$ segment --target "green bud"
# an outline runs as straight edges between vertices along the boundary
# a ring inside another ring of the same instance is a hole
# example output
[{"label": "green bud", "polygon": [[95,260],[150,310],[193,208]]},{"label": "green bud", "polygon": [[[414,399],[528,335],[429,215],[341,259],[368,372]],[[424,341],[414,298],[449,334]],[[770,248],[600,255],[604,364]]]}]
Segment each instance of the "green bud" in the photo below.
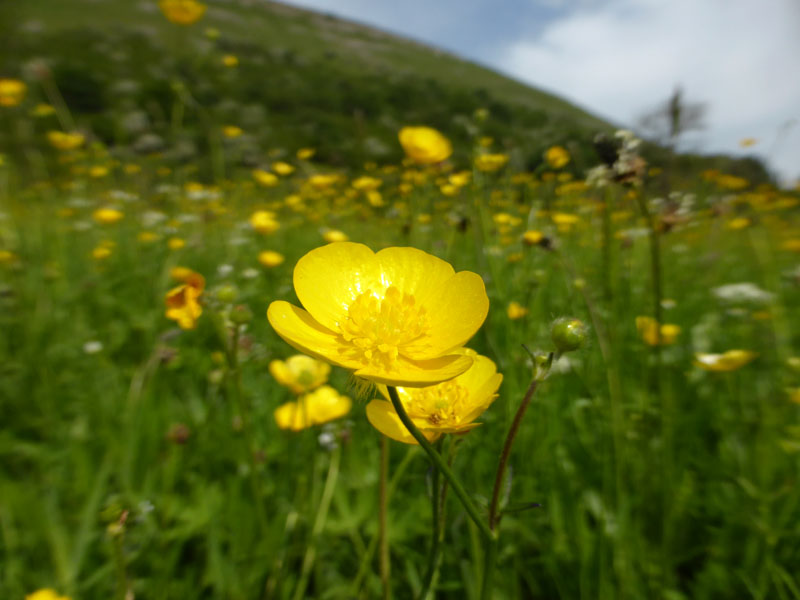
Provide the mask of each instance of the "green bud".
[{"label": "green bud", "polygon": [[229,317],[232,322],[237,325],[242,325],[250,322],[253,317],[253,312],[247,305],[237,305],[231,309]]},{"label": "green bud", "polygon": [[556,348],[559,353],[565,353],[579,349],[586,341],[588,331],[586,325],[581,321],[577,319],[569,317],[560,317],[554,321],[551,327],[551,338]]},{"label": "green bud", "polygon": [[222,284],[216,291],[216,295],[219,300],[224,303],[231,303],[235,302],[238,296],[238,292],[237,288],[233,285],[229,284]]}]

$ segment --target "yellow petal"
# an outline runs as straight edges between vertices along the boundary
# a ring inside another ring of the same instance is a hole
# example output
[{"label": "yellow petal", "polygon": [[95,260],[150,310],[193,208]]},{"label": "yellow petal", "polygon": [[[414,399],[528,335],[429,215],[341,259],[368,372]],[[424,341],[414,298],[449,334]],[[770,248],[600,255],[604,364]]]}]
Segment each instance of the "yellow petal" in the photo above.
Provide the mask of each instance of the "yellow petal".
[{"label": "yellow petal", "polygon": [[[405,427],[395,411],[393,406],[390,402],[383,400],[373,400],[366,406],[366,411],[367,417],[371,424],[383,434],[392,439],[408,444],[418,444],[414,438]],[[431,442],[438,438],[440,434],[422,430],[423,435]],[[419,423],[415,424],[419,427]]]},{"label": "yellow petal", "polygon": [[424,387],[452,379],[469,369],[473,362],[472,357],[454,354],[433,359],[413,361],[400,356],[390,371],[386,371],[377,366],[367,366],[356,371],[355,375],[380,384],[407,387]]},{"label": "yellow petal", "polygon": [[267,312],[268,320],[276,332],[288,343],[295,348],[307,354],[346,368],[353,369],[359,368],[362,364],[343,358],[339,353],[340,348],[336,334],[322,326],[313,319],[309,313],[284,301],[275,301],[270,304]]},{"label": "yellow petal", "polygon": [[312,250],[299,260],[294,270],[293,283],[298,298],[308,312],[320,323],[329,329],[336,330],[337,324],[345,318],[349,306],[355,298],[375,284],[376,274],[373,251],[364,245],[350,242],[336,242]]}]

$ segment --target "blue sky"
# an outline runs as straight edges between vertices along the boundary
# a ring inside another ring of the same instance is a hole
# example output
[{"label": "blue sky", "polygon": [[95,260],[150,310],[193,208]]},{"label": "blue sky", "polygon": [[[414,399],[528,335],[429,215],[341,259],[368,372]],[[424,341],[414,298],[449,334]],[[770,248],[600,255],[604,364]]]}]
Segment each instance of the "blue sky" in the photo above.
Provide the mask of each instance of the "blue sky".
[{"label": "blue sky", "polygon": [[[286,0],[291,3],[362,22],[438,46],[566,98],[592,112],[622,126],[634,127],[639,117],[665,100],[677,84],[683,87],[687,99],[707,103],[706,129],[686,137],[684,147],[696,151],[759,155],[786,183],[800,177],[800,0],[402,0],[391,2],[371,0]],[[743,151],[739,146],[740,139],[753,136],[759,143]]]}]

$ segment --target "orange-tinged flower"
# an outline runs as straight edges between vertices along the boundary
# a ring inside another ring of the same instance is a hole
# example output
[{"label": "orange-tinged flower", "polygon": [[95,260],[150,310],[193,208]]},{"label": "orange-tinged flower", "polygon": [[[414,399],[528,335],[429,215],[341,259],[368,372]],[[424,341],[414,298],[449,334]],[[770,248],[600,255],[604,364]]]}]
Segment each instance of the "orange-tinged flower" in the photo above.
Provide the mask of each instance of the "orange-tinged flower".
[{"label": "orange-tinged flower", "polygon": [[452,153],[452,146],[449,140],[436,130],[432,128],[423,126],[405,127],[398,133],[399,140],[407,156],[414,161],[421,164],[435,164],[446,160]]},{"label": "orange-tinged flower", "polygon": [[48,140],[51,145],[58,150],[67,151],[76,149],[83,145],[85,138],[82,133],[74,132],[63,132],[54,130],[47,133]]},{"label": "orange-tinged flower", "polygon": [[329,386],[323,386],[303,396],[295,402],[289,402],[279,407],[273,415],[279,428],[295,431],[299,431],[312,426],[322,424],[345,416],[351,409],[352,401],[347,397],[340,394],[333,388]]},{"label": "orange-tinged flower", "polygon": [[0,78],[0,106],[7,107],[11,107],[16,106],[22,102],[26,94],[27,90],[26,84],[22,81],[15,79]]},{"label": "orange-tinged flower", "polygon": [[306,355],[299,354],[290,357],[284,361],[278,360],[270,361],[269,370],[278,383],[287,387],[294,393],[300,395],[308,392],[326,383],[331,369],[330,364]]},{"label": "orange-tinged flower", "polygon": [[[473,365],[462,374],[451,380],[431,386],[419,388],[397,387],[398,396],[409,417],[429,441],[434,441],[445,433],[465,433],[481,424],[474,422],[489,406],[497,396],[497,391],[504,377],[497,372],[495,362],[464,347],[458,352],[473,359]],[[386,399],[371,400],[366,409],[368,419],[372,425],[387,437],[409,444],[417,443],[400,420],[389,399],[388,392],[384,386],[379,388]]]},{"label": "orange-tinged flower", "polygon": [[705,370],[719,372],[724,372],[736,370],[747,364],[756,358],[757,354],[751,351],[739,349],[732,349],[721,354],[701,353],[696,353],[694,364],[699,367]]},{"label": "orange-tinged flower", "polygon": [[447,262],[414,248],[388,248],[375,253],[363,244],[340,242],[316,248],[300,259],[294,270],[294,289],[305,310],[283,301],[272,302],[268,310],[269,321],[278,334],[292,346],[305,353],[353,371],[360,378],[378,383],[416,387],[442,382],[462,374],[472,363],[472,357],[455,353],[477,330],[486,318],[489,302],[482,279],[476,273],[455,271]]},{"label": "orange-tinged flower", "polygon": [[570,158],[569,152],[564,148],[560,146],[552,146],[545,153],[545,160],[550,167],[550,168],[559,169],[569,164]]},{"label": "orange-tinged flower", "polygon": [[202,308],[199,303],[199,299],[203,292],[205,285],[205,281],[201,274],[193,272],[185,276],[184,283],[168,291],[165,297],[166,309],[165,316],[171,320],[175,320],[182,329],[193,329],[196,325],[196,320],[202,315]]},{"label": "orange-tinged flower", "polygon": [[190,25],[201,19],[207,9],[206,5],[195,0],[161,0],[159,4],[163,14],[170,22],[181,25]]}]

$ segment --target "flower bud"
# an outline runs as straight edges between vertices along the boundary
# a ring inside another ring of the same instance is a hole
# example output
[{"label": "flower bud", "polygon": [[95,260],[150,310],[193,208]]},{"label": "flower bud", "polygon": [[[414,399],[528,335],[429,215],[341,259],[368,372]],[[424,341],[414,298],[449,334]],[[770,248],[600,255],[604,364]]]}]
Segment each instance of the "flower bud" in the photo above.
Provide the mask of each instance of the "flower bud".
[{"label": "flower bud", "polygon": [[560,317],[554,321],[551,327],[551,338],[556,348],[559,353],[565,353],[579,349],[586,341],[588,331],[586,325],[581,321],[577,319],[569,317]]}]

